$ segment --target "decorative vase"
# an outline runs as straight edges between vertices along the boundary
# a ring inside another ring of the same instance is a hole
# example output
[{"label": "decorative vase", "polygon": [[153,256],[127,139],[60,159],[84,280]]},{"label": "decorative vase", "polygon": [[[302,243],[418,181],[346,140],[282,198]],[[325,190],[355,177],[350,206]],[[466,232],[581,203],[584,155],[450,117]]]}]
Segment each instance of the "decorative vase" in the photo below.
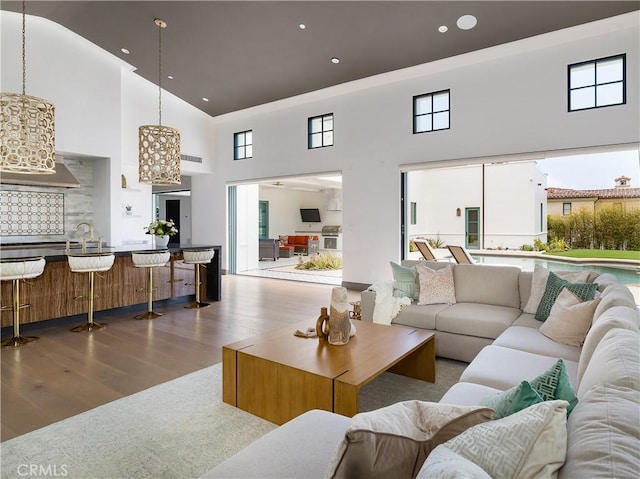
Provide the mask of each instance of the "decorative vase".
[{"label": "decorative vase", "polygon": [[332,289],[332,294],[329,318],[329,335],[328,340],[331,345],[343,345],[348,343],[350,336],[352,325],[349,316],[349,311],[347,293],[347,289],[343,287],[337,287]]},{"label": "decorative vase", "polygon": [[156,248],[166,248],[169,242],[169,235],[155,235],[155,242]]}]

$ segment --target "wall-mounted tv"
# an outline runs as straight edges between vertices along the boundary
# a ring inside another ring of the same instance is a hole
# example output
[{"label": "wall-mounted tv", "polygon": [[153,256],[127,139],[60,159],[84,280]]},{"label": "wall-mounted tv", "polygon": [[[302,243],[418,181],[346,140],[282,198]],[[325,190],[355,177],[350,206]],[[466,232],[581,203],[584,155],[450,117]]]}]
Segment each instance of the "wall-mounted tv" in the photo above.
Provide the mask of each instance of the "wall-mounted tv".
[{"label": "wall-mounted tv", "polygon": [[301,208],[300,210],[302,222],[308,223],[317,222],[321,222],[320,213],[318,208]]}]

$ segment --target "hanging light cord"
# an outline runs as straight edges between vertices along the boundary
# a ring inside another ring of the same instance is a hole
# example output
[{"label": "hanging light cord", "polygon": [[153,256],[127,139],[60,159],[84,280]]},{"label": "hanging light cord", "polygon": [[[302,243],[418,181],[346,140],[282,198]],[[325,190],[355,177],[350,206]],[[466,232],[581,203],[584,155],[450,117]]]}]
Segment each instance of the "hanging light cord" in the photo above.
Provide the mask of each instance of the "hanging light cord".
[{"label": "hanging light cord", "polygon": [[159,38],[159,66],[158,75],[159,97],[159,126],[162,126],[162,89],[161,85],[162,81],[162,33],[162,28],[161,24],[158,24]]},{"label": "hanging light cord", "polygon": [[26,88],[26,45],[25,47],[26,39],[26,2],[27,1],[23,0],[22,5],[22,95],[25,96]]}]

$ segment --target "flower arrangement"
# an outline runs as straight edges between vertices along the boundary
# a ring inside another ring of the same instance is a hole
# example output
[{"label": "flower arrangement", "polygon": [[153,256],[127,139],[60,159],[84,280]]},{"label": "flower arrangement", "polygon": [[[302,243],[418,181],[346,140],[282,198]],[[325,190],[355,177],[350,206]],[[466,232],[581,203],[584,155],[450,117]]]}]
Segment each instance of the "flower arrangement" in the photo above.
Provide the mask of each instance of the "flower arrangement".
[{"label": "flower arrangement", "polygon": [[145,227],[146,234],[158,235],[159,236],[164,235],[173,236],[178,233],[178,229],[175,226],[173,220],[157,220],[152,222],[149,226]]}]

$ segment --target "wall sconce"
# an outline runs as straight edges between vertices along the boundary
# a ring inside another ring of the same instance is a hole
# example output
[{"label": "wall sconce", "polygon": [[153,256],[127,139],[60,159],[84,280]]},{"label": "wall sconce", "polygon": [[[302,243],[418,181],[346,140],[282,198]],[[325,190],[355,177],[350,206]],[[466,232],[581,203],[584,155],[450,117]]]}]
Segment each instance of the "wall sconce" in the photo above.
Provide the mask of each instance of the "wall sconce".
[{"label": "wall sconce", "polygon": [[461,216],[461,210],[462,209],[458,208],[456,210],[456,216],[459,217]]}]

